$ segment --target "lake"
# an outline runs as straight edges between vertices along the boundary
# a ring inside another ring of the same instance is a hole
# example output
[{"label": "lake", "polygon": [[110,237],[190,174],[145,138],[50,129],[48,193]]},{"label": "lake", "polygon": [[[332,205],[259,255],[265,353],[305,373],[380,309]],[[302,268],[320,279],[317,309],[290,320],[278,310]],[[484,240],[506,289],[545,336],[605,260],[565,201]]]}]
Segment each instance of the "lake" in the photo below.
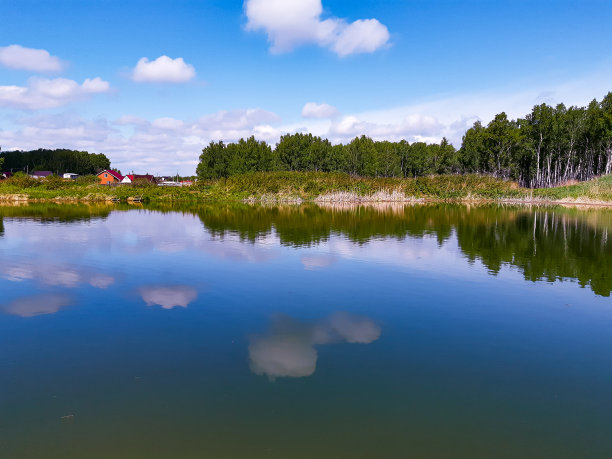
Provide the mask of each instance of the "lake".
[{"label": "lake", "polygon": [[253,458],[512,457],[612,457],[612,383],[612,209],[451,205],[293,206],[203,205],[190,207],[35,204],[0,208],[0,456],[8,458],[168,457]]}]

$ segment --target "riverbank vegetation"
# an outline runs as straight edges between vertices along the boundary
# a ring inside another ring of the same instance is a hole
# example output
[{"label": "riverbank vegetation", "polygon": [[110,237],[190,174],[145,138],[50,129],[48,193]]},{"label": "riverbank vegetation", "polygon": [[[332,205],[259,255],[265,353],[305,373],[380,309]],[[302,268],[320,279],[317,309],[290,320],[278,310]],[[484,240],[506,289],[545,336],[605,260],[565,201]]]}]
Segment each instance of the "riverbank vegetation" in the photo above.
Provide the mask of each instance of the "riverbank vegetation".
[{"label": "riverbank vegetation", "polygon": [[586,107],[567,107],[562,104],[553,107],[546,104],[535,106],[530,114],[516,120],[509,119],[505,113],[500,113],[486,126],[477,121],[466,133],[460,149],[456,150],[445,138],[439,144],[378,141],[365,136],[357,137],[347,144],[332,145],[329,140],[309,134],[296,133],[282,136],[275,148],[252,137],[233,143],[211,142],[202,152],[196,174],[202,179],[226,178],[250,172],[288,171],[343,172],[356,176],[383,178],[416,178],[436,174],[484,174],[515,181],[526,188],[552,187],[572,180],[583,181],[612,172],[612,93],[608,93],[601,102],[594,100]]},{"label": "riverbank vegetation", "polygon": [[100,186],[95,176],[80,177],[75,181],[52,177],[44,179],[34,179],[22,174],[0,181],[0,200],[106,201],[117,200],[125,202],[133,198],[151,202],[210,201],[290,202],[313,201],[335,202],[344,201],[485,200],[512,200],[528,202],[543,201],[560,201],[611,204],[612,200],[612,176],[607,176],[584,182],[544,189],[523,189],[515,182],[485,175],[470,174],[464,175],[436,175],[413,178],[381,177],[355,177],[345,173],[303,172],[257,172],[231,176],[227,178],[201,180],[192,186],[184,187],[166,187],[148,183],[113,186]]}]

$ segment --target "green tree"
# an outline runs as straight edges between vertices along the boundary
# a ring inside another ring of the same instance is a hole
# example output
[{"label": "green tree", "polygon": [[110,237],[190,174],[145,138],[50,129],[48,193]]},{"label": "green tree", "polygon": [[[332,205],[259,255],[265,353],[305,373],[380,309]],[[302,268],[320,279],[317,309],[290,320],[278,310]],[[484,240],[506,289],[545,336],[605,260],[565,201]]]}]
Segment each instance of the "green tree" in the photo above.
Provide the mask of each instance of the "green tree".
[{"label": "green tree", "polygon": [[216,143],[212,142],[205,148],[202,150],[202,154],[200,156],[200,161],[195,172],[200,179],[227,178],[230,174],[230,163],[231,163],[228,150],[222,141]]}]

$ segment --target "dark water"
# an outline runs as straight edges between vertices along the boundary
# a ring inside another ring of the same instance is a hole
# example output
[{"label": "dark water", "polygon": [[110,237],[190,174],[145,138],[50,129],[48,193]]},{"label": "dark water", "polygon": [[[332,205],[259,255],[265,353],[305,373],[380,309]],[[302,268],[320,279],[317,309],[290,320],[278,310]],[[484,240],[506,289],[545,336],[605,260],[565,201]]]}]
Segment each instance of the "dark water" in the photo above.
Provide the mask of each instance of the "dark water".
[{"label": "dark water", "polygon": [[545,208],[426,206],[353,208],[212,206],[179,209],[40,205],[25,207],[0,207],[0,456],[8,458],[63,457],[349,458],[420,457],[612,457],[612,240],[612,211]]}]

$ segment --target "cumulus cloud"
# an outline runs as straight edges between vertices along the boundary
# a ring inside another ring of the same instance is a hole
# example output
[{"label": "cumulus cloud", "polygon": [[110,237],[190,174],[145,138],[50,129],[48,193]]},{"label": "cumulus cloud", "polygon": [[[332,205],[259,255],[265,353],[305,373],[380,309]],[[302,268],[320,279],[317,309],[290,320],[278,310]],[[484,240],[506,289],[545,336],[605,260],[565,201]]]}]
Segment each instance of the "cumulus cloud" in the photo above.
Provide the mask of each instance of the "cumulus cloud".
[{"label": "cumulus cloud", "polygon": [[63,67],[63,63],[58,57],[50,55],[48,51],[41,49],[26,48],[19,45],[14,44],[6,47],[0,47],[0,65],[13,69],[26,70],[43,73],[52,73],[61,71]]},{"label": "cumulus cloud", "polygon": [[239,130],[250,129],[255,126],[267,124],[280,121],[280,118],[274,113],[258,108],[256,109],[237,110],[227,111],[223,110],[212,114],[201,117],[198,123],[200,128],[208,130]]},{"label": "cumulus cloud", "polygon": [[158,305],[165,309],[172,309],[176,307],[182,307],[186,308],[189,304],[197,298],[197,292],[194,288],[187,286],[150,286],[140,288],[140,294],[142,298],[148,306],[153,306]]},{"label": "cumulus cloud", "polygon": [[20,316],[25,318],[48,314],[53,314],[57,312],[62,308],[68,306],[72,303],[71,299],[68,295],[53,293],[47,293],[19,298],[6,305],[3,309],[4,313]]},{"label": "cumulus cloud", "polygon": [[[54,263],[38,260],[36,263],[26,262],[18,263],[8,261],[0,270],[0,275],[7,280],[13,282],[21,282],[29,280],[34,280],[46,286],[54,286],[68,288],[75,288],[86,283],[96,288],[106,288],[115,282],[114,277],[105,274],[93,272],[89,270],[85,269],[78,270],[61,263]],[[45,247],[48,241],[46,240],[39,244]],[[35,241],[29,244],[33,246],[38,245]]]},{"label": "cumulus cloud", "polygon": [[312,375],[316,369],[318,354],[316,346],[340,342],[367,344],[377,340],[380,336],[381,331],[380,326],[369,318],[354,315],[343,312],[338,312],[327,318],[311,324],[304,324],[284,316],[276,317],[268,334],[254,337],[250,340],[249,351],[250,367],[253,372],[259,375],[265,375],[272,379],[279,377],[303,377]]},{"label": "cumulus cloud", "polygon": [[45,78],[33,77],[28,80],[27,86],[0,86],[0,107],[13,108],[31,110],[54,108],[62,106],[72,102],[86,98],[94,94],[108,92],[110,88],[109,83],[97,77],[92,79],[86,79],[81,85],[73,80],[62,78],[49,79]]},{"label": "cumulus cloud", "polygon": [[280,334],[253,340],[249,346],[250,368],[255,374],[266,375],[272,379],[279,377],[303,377],[312,375],[316,369],[317,351],[307,340],[300,336],[294,336],[283,334]]},{"label": "cumulus cloud", "polygon": [[151,124],[153,128],[157,128],[163,130],[168,130],[173,131],[180,130],[184,125],[184,121],[168,117],[163,117],[154,120]]},{"label": "cumulus cloud", "polygon": [[290,51],[296,47],[305,44],[313,44],[331,49],[340,56],[345,56],[357,53],[372,53],[387,43],[389,39],[388,28],[375,19],[358,20],[352,23],[347,23],[344,19],[332,18],[322,19],[323,7],[321,0],[245,0],[244,7],[247,18],[247,30],[257,31],[262,30],[266,32],[271,43],[271,52],[280,53]]},{"label": "cumulus cloud", "polygon": [[347,116],[332,124],[329,131],[329,137],[336,139],[342,139],[345,141],[351,138],[365,134],[377,140],[389,140],[394,141],[404,139],[412,139],[421,138],[434,135],[440,131],[441,126],[437,119],[432,116],[417,114],[412,114],[405,117],[398,122],[384,123],[360,120],[357,116]]},{"label": "cumulus cloud", "polygon": [[327,118],[306,118],[291,124],[283,124],[281,118],[274,113],[260,108],[221,111],[203,116],[195,120],[184,120],[162,117],[152,121],[128,115],[112,120],[99,119],[89,120],[70,114],[46,114],[15,119],[11,128],[0,128],[0,143],[4,150],[47,148],[66,148],[102,152],[108,155],[114,166],[124,170],[142,170],[162,174],[174,173],[193,174],[202,148],[212,141],[232,142],[249,136],[274,144],[285,133],[306,132],[327,138],[333,143],[347,143],[356,136],[367,135],[377,140],[396,140],[439,142],[444,136],[458,148],[464,133],[477,119],[486,123],[502,110],[512,117],[522,116],[544,99],[553,104],[564,101],[568,105],[585,105],[595,97],[600,98],[609,90],[610,72],[604,73],[554,86],[546,93],[539,87],[510,91],[473,93],[435,99],[421,103]]},{"label": "cumulus cloud", "polygon": [[137,82],[177,83],[184,83],[193,79],[196,74],[194,67],[186,62],[181,58],[173,59],[167,56],[163,55],[152,61],[145,57],[141,58],[138,62],[132,73],[132,79]]},{"label": "cumulus cloud", "polygon": [[334,42],[332,48],[339,56],[345,56],[358,53],[372,53],[387,43],[389,39],[389,32],[385,26],[375,19],[368,19],[364,20],[358,20],[343,28]]},{"label": "cumulus cloud", "polygon": [[319,104],[314,102],[309,102],[304,105],[301,114],[303,118],[333,118],[339,115],[338,111],[335,107],[328,104],[324,103]]},{"label": "cumulus cloud", "polygon": [[339,312],[329,317],[327,321],[320,325],[324,332],[319,331],[317,335],[319,343],[323,344],[339,340],[351,343],[368,344],[376,340],[380,337],[381,331],[380,326],[369,318],[349,314],[345,312]]},{"label": "cumulus cloud", "polygon": [[111,121],[103,119],[87,120],[73,114],[44,114],[14,119],[16,129],[0,131],[0,144],[4,150],[47,148],[71,148],[105,153],[111,160],[114,166],[124,170],[140,170],[163,174],[174,173],[193,174],[202,148],[212,140],[234,141],[254,135],[259,140],[276,142],[283,132],[277,124],[281,121],[277,114],[256,108],[252,109],[224,111],[206,115],[196,120],[181,120],[165,117],[149,121],[139,117],[127,115]]}]

